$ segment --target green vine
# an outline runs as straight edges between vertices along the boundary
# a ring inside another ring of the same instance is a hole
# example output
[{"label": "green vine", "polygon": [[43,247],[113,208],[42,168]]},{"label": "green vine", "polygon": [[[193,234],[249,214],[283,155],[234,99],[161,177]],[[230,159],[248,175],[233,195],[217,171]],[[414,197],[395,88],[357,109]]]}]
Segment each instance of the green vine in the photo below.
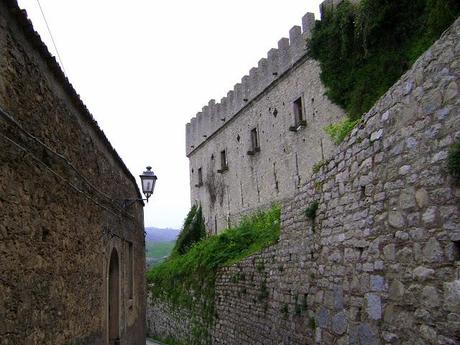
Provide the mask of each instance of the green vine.
[{"label": "green vine", "polygon": [[430,47],[460,14],[460,1],[453,0],[361,0],[359,4],[353,4],[346,0],[333,9],[326,9],[321,20],[316,23],[309,45],[309,54],[320,62],[321,70],[321,79],[326,87],[328,97],[345,110],[348,115],[347,120],[330,126],[327,130],[336,142],[341,142],[351,130],[356,123],[397,80],[407,71],[420,55]]},{"label": "green vine", "polygon": [[306,208],[305,213],[306,217],[313,221],[316,217],[316,213],[319,206],[319,203],[316,201],[314,201]]}]

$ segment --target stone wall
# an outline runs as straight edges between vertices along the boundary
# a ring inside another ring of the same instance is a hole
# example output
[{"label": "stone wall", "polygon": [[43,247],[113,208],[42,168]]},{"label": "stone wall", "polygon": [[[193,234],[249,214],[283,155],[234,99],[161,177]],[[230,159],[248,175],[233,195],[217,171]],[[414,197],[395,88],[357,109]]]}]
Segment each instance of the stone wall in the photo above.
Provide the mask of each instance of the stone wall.
[{"label": "stone wall", "polygon": [[[221,269],[217,277],[215,299],[216,310],[215,325],[211,331],[214,345],[265,345],[346,344],[367,345],[404,344],[460,345],[460,186],[447,174],[446,159],[449,148],[460,136],[460,18],[375,105],[364,117],[363,121],[336,150],[332,158],[302,186],[293,198],[285,202],[282,211],[281,236],[278,244],[233,266]],[[164,308],[152,315],[152,321],[171,319],[172,309]],[[319,204],[314,223],[306,217],[305,211],[316,200]],[[187,321],[176,318],[173,322],[178,329]]]},{"label": "stone wall", "polygon": [[[460,63],[460,18],[380,100],[364,118],[363,122],[337,150],[333,158],[301,188],[294,199],[284,205],[282,216],[282,231],[279,244],[269,252],[251,257],[239,264],[222,270],[217,283],[217,322],[214,332],[214,344],[358,344],[362,345],[393,344],[460,344],[460,188],[446,171],[446,157],[450,145],[460,138]],[[305,215],[305,209],[315,201],[319,202],[316,220],[312,223]],[[256,298],[261,291],[265,291],[263,300]],[[244,276],[245,280],[234,278]]]},{"label": "stone wall", "polygon": [[161,298],[153,298],[150,296],[148,300],[146,320],[147,318],[147,335],[156,339],[160,339],[166,342],[173,340],[181,344],[194,345],[205,345],[211,343],[211,335],[208,331],[213,328],[204,318],[204,312],[201,304],[197,302],[192,308],[180,307],[171,304]]},{"label": "stone wall", "polygon": [[[213,233],[226,228],[239,219],[242,214],[269,206],[274,202],[290,198],[311,175],[313,165],[329,156],[335,147],[322,128],[328,124],[335,122],[344,116],[343,111],[328,100],[321,81],[319,63],[307,57],[307,42],[314,24],[314,15],[307,13],[303,19],[303,32],[298,25],[290,30],[290,39],[285,38],[280,41],[278,49],[269,51],[267,59],[262,60],[257,69],[253,69],[231,93],[218,104],[212,100],[187,126],[187,154],[190,160],[191,204],[201,204],[208,231]],[[304,125],[295,125],[295,101],[301,97]],[[257,130],[260,151],[254,150],[250,134],[253,129]],[[222,171],[221,153],[225,149],[229,170]],[[199,176],[201,168],[202,182]]]},{"label": "stone wall", "polygon": [[121,200],[140,196],[135,180],[114,150],[34,30],[25,13],[19,10],[16,1],[1,0],[0,6],[0,234],[0,345],[40,344],[59,345],[108,344],[109,328],[109,282],[109,262],[113,253],[119,266],[118,279],[119,289],[111,289],[113,301],[118,300],[118,309],[113,304],[110,309],[119,313],[117,331],[123,345],[145,345],[145,306],[143,209],[141,202],[126,211],[121,208]]}]

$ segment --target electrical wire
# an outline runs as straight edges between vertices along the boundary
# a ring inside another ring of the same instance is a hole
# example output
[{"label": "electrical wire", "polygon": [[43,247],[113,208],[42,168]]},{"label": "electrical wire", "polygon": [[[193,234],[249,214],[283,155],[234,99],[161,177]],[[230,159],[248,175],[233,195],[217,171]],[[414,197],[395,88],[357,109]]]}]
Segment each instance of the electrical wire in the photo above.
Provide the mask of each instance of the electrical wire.
[{"label": "electrical wire", "polygon": [[[53,155],[57,157],[65,163],[87,186],[91,190],[95,191],[100,197],[104,198],[106,203],[109,203],[112,209],[105,206],[90,195],[69,181],[52,169],[32,152],[28,149],[2,133],[0,135],[2,137],[25,153],[23,159],[30,157],[41,166],[68,185],[77,192],[83,195],[92,202],[108,212],[117,217],[122,215],[128,218],[135,223],[137,227],[143,228],[143,225],[139,223],[135,217],[130,214],[124,209],[117,205],[117,200],[115,200],[105,193],[96,188],[93,184],[89,182],[87,178],[81,174],[65,156],[55,151],[35,136],[23,128],[23,127],[15,118],[0,107],[0,118],[4,119],[9,123],[13,125],[28,137],[41,146]],[[109,230],[104,234],[112,237],[124,238]],[[114,208],[118,213],[114,212]]]},{"label": "electrical wire", "polygon": [[55,49],[61,66],[64,73],[65,74],[67,75],[63,62],[53,36],[49,25],[43,10],[41,4],[39,0],[37,0],[38,5],[45,23],[49,34],[53,45]]},{"label": "electrical wire", "polygon": [[107,211],[116,216],[119,216],[110,209],[100,203],[93,198],[75,185],[67,180],[49,167],[29,150],[2,133],[0,133],[1,136],[7,141],[26,153],[23,159],[27,157],[31,157],[35,161],[38,163],[55,176],[57,177],[77,192],[85,196],[94,203],[102,208]]},{"label": "electrical wire", "polygon": [[[0,136],[13,145],[25,153],[25,154],[22,158],[24,159],[29,157],[56,177],[72,188],[73,190],[87,198],[87,199],[114,216],[118,218],[120,215],[109,208],[105,206],[96,200],[90,195],[79,188],[52,169],[45,163],[37,157],[29,150],[12,139],[0,132]],[[119,235],[111,230],[107,228],[102,233],[100,237],[101,238],[105,236],[116,237],[122,240],[127,240],[124,237]],[[126,212],[122,212],[124,216],[128,218],[135,223],[137,227],[143,228],[143,226],[131,215]],[[140,244],[144,245],[145,244],[141,241],[130,239],[131,242]]]},{"label": "electrical wire", "polygon": [[[36,142],[48,151],[57,157],[62,160],[92,189],[111,202],[116,203],[117,201],[112,198],[107,194],[101,191],[97,188],[90,182],[89,182],[87,178],[80,173],[66,157],[59,153],[54,150],[44,143],[39,139],[23,128],[23,126],[11,115],[5,111],[0,107],[0,114],[9,122],[13,124],[20,130],[30,138]],[[121,208],[118,209],[122,210]]]}]

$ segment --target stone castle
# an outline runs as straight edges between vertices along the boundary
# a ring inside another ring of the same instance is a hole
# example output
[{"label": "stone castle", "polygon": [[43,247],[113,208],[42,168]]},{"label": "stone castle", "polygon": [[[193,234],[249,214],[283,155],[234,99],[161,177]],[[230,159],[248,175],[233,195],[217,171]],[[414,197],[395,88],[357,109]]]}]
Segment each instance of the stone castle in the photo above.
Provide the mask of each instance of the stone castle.
[{"label": "stone castle", "polygon": [[[228,227],[242,215],[263,208],[291,197],[311,175],[313,165],[328,158],[335,147],[324,131],[323,126],[338,121],[345,113],[325,96],[325,89],[320,80],[320,70],[318,62],[308,57],[306,43],[315,24],[314,14],[308,12],[302,19],[302,26],[294,26],[289,32],[289,38],[282,38],[278,43],[278,48],[269,50],[266,58],[260,60],[257,68],[253,68],[218,104],[213,99],[186,126],[186,152],[190,162],[191,202],[202,206],[207,229],[213,234]],[[333,6],[328,0],[321,6]]]},{"label": "stone castle", "polygon": [[34,29],[25,12],[19,8],[16,0],[0,0],[0,345],[41,344],[46,345],[145,345],[145,267],[143,208],[140,201],[128,209],[121,208],[121,199],[141,197],[135,180],[89,112]]}]

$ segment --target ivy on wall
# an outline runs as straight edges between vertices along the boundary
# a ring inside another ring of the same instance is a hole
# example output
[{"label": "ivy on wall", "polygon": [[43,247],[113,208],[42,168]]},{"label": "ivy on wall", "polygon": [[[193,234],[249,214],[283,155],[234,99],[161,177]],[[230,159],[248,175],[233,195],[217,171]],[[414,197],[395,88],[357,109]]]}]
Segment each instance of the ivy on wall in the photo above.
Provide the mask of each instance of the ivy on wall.
[{"label": "ivy on wall", "polygon": [[460,1],[453,0],[363,0],[357,5],[345,0],[335,8],[325,10],[321,21],[317,21],[309,46],[310,56],[320,61],[321,68],[321,78],[327,90],[328,97],[346,111],[349,117],[348,124],[360,119],[375,103],[411,66],[420,55],[431,46],[460,14]]},{"label": "ivy on wall", "polygon": [[201,207],[194,205],[189,212],[184,222],[184,224],[174,247],[172,251],[172,256],[182,255],[186,253],[191,247],[195,243],[200,241],[206,237],[206,231],[202,213]]}]

